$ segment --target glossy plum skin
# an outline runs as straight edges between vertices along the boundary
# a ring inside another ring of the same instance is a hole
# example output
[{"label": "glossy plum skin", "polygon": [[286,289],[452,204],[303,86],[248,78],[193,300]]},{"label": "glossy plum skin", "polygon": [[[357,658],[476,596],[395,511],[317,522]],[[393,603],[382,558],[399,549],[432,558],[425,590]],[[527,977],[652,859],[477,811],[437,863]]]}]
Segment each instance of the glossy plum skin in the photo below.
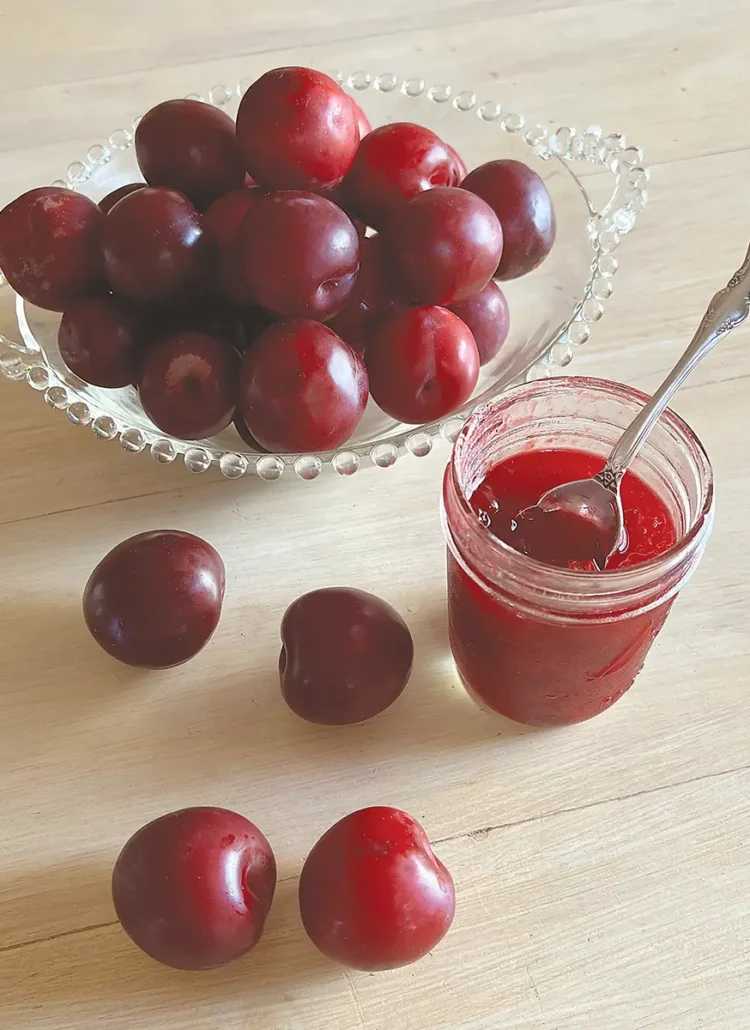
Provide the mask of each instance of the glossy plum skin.
[{"label": "glossy plum skin", "polygon": [[405,303],[391,284],[388,278],[382,236],[377,234],[362,240],[360,244],[360,268],[356,283],[342,310],[330,321],[330,327],[359,353],[363,353],[381,320],[391,313],[404,307]]},{"label": "glossy plum skin", "polygon": [[147,183],[142,182],[127,184],[117,188],[106,195],[99,202],[99,207],[105,215],[122,199],[130,194],[146,187]]},{"label": "glossy plum skin", "polygon": [[254,343],[243,358],[240,391],[240,408],[250,434],[268,451],[292,452],[323,451],[338,447],[349,439],[362,418],[368,400],[368,378],[363,359],[328,327],[312,320],[292,319],[272,324]]},{"label": "glossy plum skin", "polygon": [[0,267],[12,288],[27,301],[47,310],[62,311],[76,300],[100,287],[103,281],[103,274],[100,247],[100,233],[104,218],[100,208],[85,196],[63,188],[43,187],[23,194],[0,211]]},{"label": "glossy plum skin", "polygon": [[252,305],[253,299],[250,289],[243,283],[234,254],[233,249],[239,226],[247,213],[262,195],[257,187],[244,187],[226,193],[215,201],[206,211],[203,218],[204,231],[213,248],[213,259],[215,271],[215,284],[217,293],[231,303],[244,307]]},{"label": "glossy plum skin", "polygon": [[347,204],[357,217],[374,228],[382,230],[391,213],[399,208],[403,200],[434,187],[454,185],[453,178],[454,172],[453,159],[447,147],[437,135],[427,128],[411,123],[394,123],[373,129],[361,142],[355,159],[342,187]]},{"label": "glossy plum skin", "polygon": [[207,970],[226,964],[251,950],[260,940],[276,886],[276,861],[267,839],[253,823],[234,812],[219,808],[197,807],[184,809],[157,818],[140,829],[127,841],[115,864],[112,879],[112,895],[118,920],[135,944],[154,960],[171,967],[184,970]]},{"label": "glossy plum skin", "polygon": [[366,236],[367,225],[355,216],[348,205],[343,193],[342,185],[340,184],[332,188],[320,191],[320,195],[333,203],[343,211],[350,219],[354,225],[361,240]]},{"label": "glossy plum skin", "polygon": [[221,557],[207,542],[191,534],[173,530],[162,530],[139,534],[124,541],[111,550],[94,569],[84,589],[83,610],[87,627],[99,645],[111,656],[128,665],[144,668],[159,669],[180,665],[195,656],[208,642],[219,621],[225,588],[225,571]]},{"label": "glossy plum skin", "polygon": [[446,143],[445,145],[451,160],[451,179],[450,186],[459,187],[468,174],[468,170],[466,165],[461,156],[455,148]]},{"label": "glossy plum skin", "polygon": [[235,416],[233,423],[235,429],[242,441],[249,447],[252,452],[264,452],[266,451],[251,434],[247,426],[241,413],[238,412]]},{"label": "glossy plum skin", "polygon": [[244,345],[242,349],[243,355],[253,345],[266,329],[278,320],[265,309],[256,305],[241,312],[244,335]]},{"label": "glossy plum skin", "polygon": [[199,209],[203,209],[224,193],[243,186],[245,178],[244,164],[237,142],[234,123],[228,114],[207,103],[190,99],[167,100],[155,106],[140,120],[135,135],[136,156],[143,176],[150,185],[168,187],[186,195]]},{"label": "glossy plum skin", "polygon": [[68,307],[62,317],[58,332],[58,344],[61,357],[70,370],[86,382],[103,388],[121,388],[135,383],[138,379],[142,332],[139,320],[132,311],[114,297],[103,296],[85,298]]},{"label": "glossy plum skin", "polygon": [[332,78],[316,70],[299,67],[283,67],[268,71],[252,84],[244,95],[237,114],[236,133],[247,171],[258,185],[267,190],[317,190],[329,188],[339,183],[351,166],[359,141],[358,115],[349,97]]},{"label": "glossy plum skin", "polygon": [[367,116],[357,101],[351,96],[347,94],[351,105],[354,111],[357,123],[359,137],[359,141],[372,131],[372,126]]},{"label": "glossy plum skin", "polygon": [[144,360],[138,386],[141,403],[146,414],[157,427],[166,433],[187,440],[201,439],[219,433],[231,423],[236,412],[238,397],[239,355],[235,349],[213,336],[197,332],[183,332],[167,338],[153,348]]},{"label": "glossy plum skin", "polygon": [[151,310],[140,313],[144,331],[145,351],[149,351],[169,337],[188,332],[211,336],[232,347],[241,355],[248,346],[248,328],[254,309],[239,309],[229,305],[222,299],[199,294],[193,301],[160,310]]},{"label": "glossy plum skin", "polygon": [[403,691],[411,673],[414,651],[412,638],[406,623],[396,610],[375,595],[352,588],[328,588],[312,591],[297,599],[286,611],[281,624],[282,647],[279,663],[282,696],[296,714],[310,722],[326,725],[344,725],[362,722],[387,709]]},{"label": "glossy plum skin", "polygon": [[208,335],[233,348],[241,355],[247,347],[246,311],[239,311],[217,302],[196,305],[192,312],[187,312],[183,325],[175,331],[189,331]]},{"label": "glossy plum skin", "polygon": [[489,162],[472,171],[462,183],[462,188],[482,197],[494,210],[502,225],[504,237],[504,250],[495,276],[502,280],[514,279],[528,273],[538,266],[550,251],[555,239],[556,226],[551,197],[543,181],[535,171],[521,162],[513,160],[499,160]]},{"label": "glossy plum skin", "polygon": [[207,209],[203,216],[203,229],[221,251],[229,251],[241,222],[247,213],[263,194],[257,187],[242,187],[223,194]]},{"label": "glossy plum skin", "polygon": [[354,287],[359,266],[359,236],[352,222],[342,210],[324,197],[307,192],[289,190],[263,196],[252,206],[240,225],[235,242],[235,255],[243,282],[258,304],[282,317],[312,318],[324,321],[336,314],[343,306]]},{"label": "glossy plum skin", "polygon": [[164,188],[148,187],[123,197],[105,216],[102,231],[102,249],[107,280],[115,294],[139,304],[152,305],[168,304],[189,298],[204,285],[207,260],[206,243],[199,214],[190,201],[178,192]]},{"label": "glossy plum skin", "polygon": [[402,293],[415,303],[449,305],[473,295],[485,287],[495,271],[503,250],[503,233],[497,217],[491,208],[480,198],[460,188],[444,187],[422,192],[404,204],[383,232],[384,247],[395,278]]},{"label": "glossy plum skin", "polygon": [[372,397],[385,412],[396,420],[409,424],[430,422],[452,413],[468,400],[476,384],[479,370],[479,353],[471,332],[458,316],[442,307],[428,306],[408,309],[389,316],[379,326],[366,353],[366,360]]},{"label": "glossy plum skin", "polygon": [[390,970],[417,961],[431,951],[447,933],[455,914],[455,889],[450,873],[432,851],[424,830],[416,820],[396,808],[372,807],[352,813],[334,825],[315,845],[304,865],[298,887],[303,926],[313,942],[323,954],[351,968],[368,971]]},{"label": "glossy plum skin", "polygon": [[480,359],[480,365],[485,365],[495,357],[508,336],[510,319],[507,301],[501,289],[494,281],[490,281],[484,289],[472,296],[450,306],[450,310],[457,315],[467,325],[475,339]]}]

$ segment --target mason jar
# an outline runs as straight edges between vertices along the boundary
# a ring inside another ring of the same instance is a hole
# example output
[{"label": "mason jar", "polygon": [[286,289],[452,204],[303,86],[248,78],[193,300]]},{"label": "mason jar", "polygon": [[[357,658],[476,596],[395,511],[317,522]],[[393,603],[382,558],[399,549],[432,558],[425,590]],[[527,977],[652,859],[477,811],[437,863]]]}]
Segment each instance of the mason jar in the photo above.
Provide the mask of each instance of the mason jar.
[{"label": "mason jar", "polygon": [[603,380],[572,377],[537,381],[513,389],[497,401],[480,407],[467,421],[457,441],[443,481],[443,524],[448,547],[448,607],[450,642],[457,669],[468,691],[482,704],[511,719],[534,726],[558,726],[586,720],[606,710],[631,687],[678,594],[699,563],[711,530],[714,508],[712,469],[701,443],[685,422],[670,410],[664,414],[631,467],[633,472],[663,501],[676,529],[677,542],[667,551],[636,565],[605,572],[576,571],[546,565],[518,552],[490,532],[470,505],[471,496],[490,470],[513,455],[534,450],[579,450],[604,459],[648,397],[635,389]]}]

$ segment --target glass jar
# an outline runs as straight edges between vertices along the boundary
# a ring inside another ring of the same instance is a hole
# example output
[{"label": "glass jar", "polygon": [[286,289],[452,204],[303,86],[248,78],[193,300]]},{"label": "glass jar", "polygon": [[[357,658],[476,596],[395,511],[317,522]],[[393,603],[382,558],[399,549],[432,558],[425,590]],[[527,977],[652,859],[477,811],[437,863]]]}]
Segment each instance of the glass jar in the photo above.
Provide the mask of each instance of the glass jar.
[{"label": "glass jar", "polygon": [[714,507],[712,469],[701,444],[687,425],[675,414],[667,411],[632,465],[632,470],[665,502],[677,530],[677,543],[670,550],[639,565],[604,573],[574,571],[547,566],[515,551],[484,528],[468,501],[490,469],[515,453],[553,448],[580,450],[604,458],[647,398],[633,388],[602,380],[571,377],[538,381],[511,390],[500,400],[477,409],[462,429],[443,481],[443,523],[448,546],[448,607],[450,642],[458,671],[467,689],[482,704],[516,721],[536,726],[557,726],[585,720],[607,709],[631,686],[681,587],[697,567],[712,527]]}]

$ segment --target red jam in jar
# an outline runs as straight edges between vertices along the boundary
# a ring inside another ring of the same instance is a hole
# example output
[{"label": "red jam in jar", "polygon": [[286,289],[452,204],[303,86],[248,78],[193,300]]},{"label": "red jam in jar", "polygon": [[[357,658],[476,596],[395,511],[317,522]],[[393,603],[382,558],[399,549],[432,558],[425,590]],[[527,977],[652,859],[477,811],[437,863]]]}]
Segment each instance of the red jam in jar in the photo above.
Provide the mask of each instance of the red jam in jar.
[{"label": "red jam in jar", "polygon": [[516,550],[513,532],[513,518],[553,486],[599,472],[610,449],[646,398],[634,390],[606,381],[570,378],[526,384],[474,413],[461,432],[445,477],[443,496],[444,525],[448,544],[448,605],[451,648],[463,683],[481,704],[519,722],[539,726],[565,725],[588,719],[609,707],[631,686],[680,589],[699,562],[712,524],[713,496],[710,465],[696,437],[675,414],[666,413],[621,486],[628,546],[609,561],[606,572],[564,560],[566,540],[554,539],[545,563]]},{"label": "red jam in jar", "polygon": [[[602,470],[603,460],[582,450],[551,450],[520,451],[489,470],[469,499],[472,509],[490,532],[516,550],[520,550],[518,531],[514,528],[517,514],[535,504],[545,492],[564,483],[592,477]],[[651,487],[629,471],[624,476],[621,487],[626,539],[626,546],[612,555],[607,562],[607,571],[629,567],[665,554],[677,541],[677,531],[666,505]],[[523,549],[526,554],[548,564],[585,571],[597,571],[593,563],[571,560],[569,556],[580,552],[578,537],[586,537],[575,525],[577,518],[565,522],[556,517],[552,534],[550,524],[541,526],[547,537],[536,535],[529,540],[530,546]]]}]

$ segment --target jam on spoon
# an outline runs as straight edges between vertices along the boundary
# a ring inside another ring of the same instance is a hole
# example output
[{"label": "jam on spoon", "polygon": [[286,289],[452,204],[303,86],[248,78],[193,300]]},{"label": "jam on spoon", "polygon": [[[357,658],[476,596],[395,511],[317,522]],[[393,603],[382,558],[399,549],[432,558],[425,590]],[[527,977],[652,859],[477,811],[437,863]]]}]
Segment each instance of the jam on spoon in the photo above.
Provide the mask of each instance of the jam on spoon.
[{"label": "jam on spoon", "polygon": [[[599,543],[586,520],[575,515],[541,515],[524,520],[520,528],[518,513],[527,509],[532,500],[572,477],[585,478],[596,474],[601,467],[601,458],[581,450],[564,449],[525,450],[512,455],[489,470],[484,479],[471,496],[470,503],[480,520],[495,536],[516,550],[548,565],[585,571],[596,571],[591,554]],[[664,553],[676,543],[677,533],[673,519],[663,500],[637,475],[627,471],[622,482],[625,535],[624,546],[609,558],[607,569],[613,570],[634,566]]]},{"label": "jam on spoon", "polygon": [[[623,477],[676,392],[695,368],[718,342],[744,321],[750,312],[750,248],[744,262],[725,287],[714,295],[690,343],[660,387],[625,430],[613,449],[604,467],[592,476],[558,484],[542,495],[536,503],[519,511],[515,519],[516,549],[553,564],[590,560],[599,571],[609,564],[615,552],[623,547],[624,517],[620,486]],[[562,562],[543,557],[548,552]]]}]

